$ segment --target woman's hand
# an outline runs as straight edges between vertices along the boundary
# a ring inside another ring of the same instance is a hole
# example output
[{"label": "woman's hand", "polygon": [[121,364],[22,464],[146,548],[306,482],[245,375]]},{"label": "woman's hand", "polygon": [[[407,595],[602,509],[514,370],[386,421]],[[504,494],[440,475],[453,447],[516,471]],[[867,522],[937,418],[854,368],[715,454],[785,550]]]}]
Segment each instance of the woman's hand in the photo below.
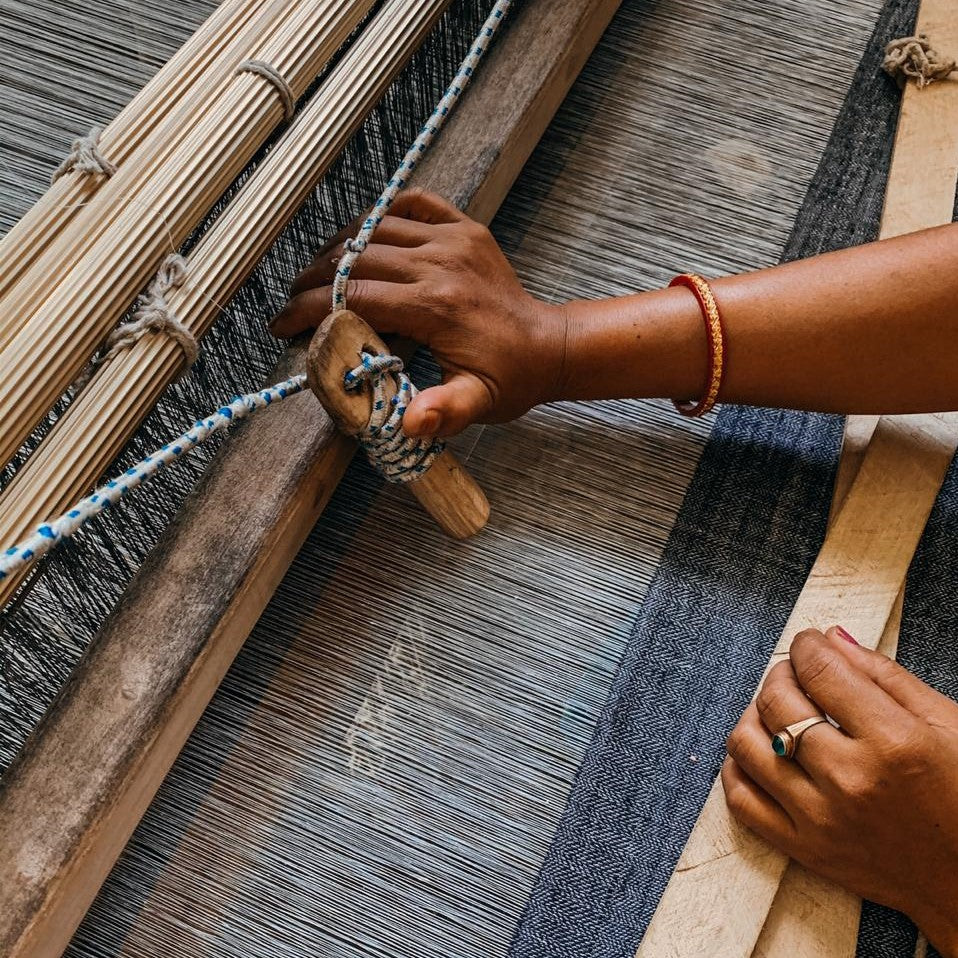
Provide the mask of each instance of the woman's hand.
[{"label": "woman's hand", "polygon": [[[803,865],[861,896],[898,909],[911,917],[943,955],[958,956],[958,706],[882,655],[860,647],[840,629],[830,629],[827,635],[811,630],[798,635],[791,646],[790,661],[777,664],[730,737],[722,778],[729,807],[736,818]],[[822,712],[833,718],[841,728],[824,723],[810,727],[801,738],[793,761],[780,758],[771,750],[770,736],[788,725]]]},{"label": "woman's hand", "polygon": [[[380,333],[397,334],[429,346],[443,373],[442,385],[422,391],[410,405],[403,421],[409,435],[453,435],[475,421],[504,421],[521,415],[534,405],[554,398],[561,374],[566,334],[563,310],[536,300],[524,289],[489,231],[434,194],[410,190],[399,195],[368,246],[353,267],[347,290],[348,305]],[[277,336],[290,336],[319,325],[331,310],[332,278],[346,238],[355,231],[344,232],[325,246],[294,284],[290,301],[274,320],[270,327]]]}]

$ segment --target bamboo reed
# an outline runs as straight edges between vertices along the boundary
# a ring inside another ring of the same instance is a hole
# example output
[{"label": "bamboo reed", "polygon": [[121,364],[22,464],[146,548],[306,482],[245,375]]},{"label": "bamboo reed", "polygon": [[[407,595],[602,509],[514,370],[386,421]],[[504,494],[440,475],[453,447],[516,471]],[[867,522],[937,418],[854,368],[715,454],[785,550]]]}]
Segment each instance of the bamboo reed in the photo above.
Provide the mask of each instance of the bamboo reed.
[{"label": "bamboo reed", "polygon": [[[97,238],[89,245],[86,231],[76,240],[86,251],[55,286],[56,264],[59,242],[44,255],[51,286],[31,285],[40,302],[0,354],[0,418],[5,424],[0,440],[0,461],[7,462],[61,394],[79,374],[93,352],[158,267],[166,251],[179,245],[238,175],[284,114],[275,88],[260,76],[244,72],[233,77],[223,96],[215,101],[172,152],[143,160],[147,175],[138,164],[128,164],[112,178],[120,199],[101,211],[95,201],[73,225],[84,222]],[[285,77],[297,98],[370,7],[373,0],[297,0],[288,4],[280,27],[250,52],[252,57],[270,64]],[[121,202],[127,184],[143,180],[135,203]],[[4,313],[15,295],[3,302]]]},{"label": "bamboo reed", "polygon": [[[251,28],[261,29],[260,18],[265,9],[281,7],[282,0],[225,0],[199,29],[155,75],[103,131],[100,142],[101,152],[117,165],[125,163],[157,126],[165,121],[198,86],[202,86],[213,71],[232,72],[243,55],[244,44],[249,45]],[[70,172],[57,180],[0,242],[0,261],[5,265],[0,281],[1,300],[53,240],[105,181],[103,177]]]},{"label": "bamboo reed", "polygon": [[[439,17],[450,0],[394,0],[375,19],[189,257],[186,283],[167,297],[174,314],[200,338],[216,318],[219,304],[228,300],[262,256]],[[102,476],[183,363],[180,348],[164,335],[150,335],[100,369],[0,498],[0,546],[20,539],[37,524],[68,507]],[[21,579],[13,577],[0,583],[0,605],[5,604]]]},{"label": "bamboo reed", "polygon": [[[107,181],[91,192],[64,229],[49,238],[45,249],[0,301],[0,350],[4,349],[21,330],[56,284],[101,240],[124,210],[132,205],[142,214],[150,212],[149,205],[144,203],[144,194],[160,171],[169,172],[177,151],[190,137],[208,114],[227,96],[235,82],[235,68],[244,59],[257,56],[256,50],[265,48],[295,15],[297,4],[281,0],[259,0],[262,14],[251,22],[222,61],[220,69],[210,71],[163,121],[155,125],[126,163]],[[371,5],[371,0],[319,0],[318,8],[329,12],[332,35],[323,48],[330,54]],[[264,126],[263,139],[269,133]]]}]

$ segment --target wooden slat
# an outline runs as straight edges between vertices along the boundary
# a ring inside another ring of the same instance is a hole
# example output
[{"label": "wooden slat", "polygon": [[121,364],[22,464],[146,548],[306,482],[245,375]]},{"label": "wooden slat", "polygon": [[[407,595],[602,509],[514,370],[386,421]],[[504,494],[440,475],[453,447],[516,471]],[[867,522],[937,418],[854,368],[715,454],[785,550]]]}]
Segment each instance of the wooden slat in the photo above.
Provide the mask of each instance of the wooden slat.
[{"label": "wooden slat", "polygon": [[[786,659],[793,635],[805,628],[823,628],[840,621],[862,644],[875,649],[887,625],[918,542],[957,444],[958,413],[923,417],[882,417],[846,499],[830,530],[768,666]],[[716,780],[637,954],[642,958],[732,958],[745,958],[753,953],[788,862],[786,857],[733,820],[727,808],[720,780]]]},{"label": "wooden slat", "polygon": [[[879,236],[885,239],[952,221],[958,175],[958,82],[944,82],[920,90],[913,82],[904,87]],[[860,899],[792,862],[788,867],[755,950],[754,958],[855,958],[861,907]],[[847,419],[833,502],[842,503],[858,470],[879,419],[874,416],[852,416]],[[936,47],[949,55],[958,55],[958,15],[949,0],[922,0],[915,31],[931,37]],[[896,657],[904,591],[900,591],[878,647],[883,654]]]},{"label": "wooden slat", "polygon": [[[333,431],[315,398],[305,393],[261,413],[233,436],[179,517],[135,579],[125,599],[98,636],[64,692],[6,776],[0,794],[0,954],[15,956],[59,955],[345,469],[353,444]],[[471,212],[486,218],[495,210],[618,5],[618,0],[537,0],[526,5],[496,45],[420,173],[419,183],[445,193]],[[278,379],[305,368],[302,348],[293,350],[275,374]]]}]

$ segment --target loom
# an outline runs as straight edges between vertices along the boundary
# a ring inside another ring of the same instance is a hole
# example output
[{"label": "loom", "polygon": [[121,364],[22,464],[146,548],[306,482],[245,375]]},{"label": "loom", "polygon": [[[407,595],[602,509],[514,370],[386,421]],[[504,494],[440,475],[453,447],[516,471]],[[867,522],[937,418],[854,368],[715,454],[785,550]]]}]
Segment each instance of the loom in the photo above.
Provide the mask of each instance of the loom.
[{"label": "loom", "polygon": [[[946,603],[958,493],[951,463],[958,434],[950,416],[865,420],[729,409],[704,421],[683,421],[663,402],[555,404],[505,426],[475,427],[451,444],[493,507],[486,531],[464,543],[445,536],[404,489],[383,485],[308,392],[256,415],[227,438],[203,446],[104,513],[25,574],[0,583],[0,953],[7,955],[603,955],[828,958],[913,953],[916,932],[897,916],[839,893],[730,826],[713,786],[726,736],[789,630],[839,611],[855,633],[895,653],[925,678],[954,694],[956,662],[912,622],[952,628]],[[473,0],[171,0],[71,5],[56,0],[3,0],[0,36],[0,364],[3,466],[0,535],[8,545],[233,396],[305,371],[308,343],[277,344],[264,329],[314,249],[373,202],[472,42],[490,4]],[[529,289],[548,298],[607,296],[664,284],[678,268],[720,274],[951,220],[958,174],[958,84],[897,88],[878,70],[884,42],[921,28],[947,53],[958,54],[958,19],[944,0],[750,1],[684,0],[521,0],[416,177],[492,227]],[[172,251],[186,257],[188,281],[167,293],[172,311],[202,344],[189,370],[176,339],[154,333],[78,378]],[[91,125],[103,128],[93,148],[112,166],[48,179]],[[289,83],[294,115],[270,78],[240,66],[265,62]],[[844,577],[864,540],[871,547],[849,587]],[[420,355],[413,376],[428,383],[436,370]]]}]

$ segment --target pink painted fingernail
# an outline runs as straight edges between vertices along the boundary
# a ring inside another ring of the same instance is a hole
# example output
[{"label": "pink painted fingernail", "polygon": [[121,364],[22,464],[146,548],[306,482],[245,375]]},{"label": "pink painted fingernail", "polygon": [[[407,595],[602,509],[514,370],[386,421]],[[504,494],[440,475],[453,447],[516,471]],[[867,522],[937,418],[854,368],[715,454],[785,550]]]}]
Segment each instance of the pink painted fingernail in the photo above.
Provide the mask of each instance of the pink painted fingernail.
[{"label": "pink painted fingernail", "polygon": [[855,638],[843,628],[840,626],[836,626],[835,629],[839,636],[848,643],[858,646],[859,644]]}]

